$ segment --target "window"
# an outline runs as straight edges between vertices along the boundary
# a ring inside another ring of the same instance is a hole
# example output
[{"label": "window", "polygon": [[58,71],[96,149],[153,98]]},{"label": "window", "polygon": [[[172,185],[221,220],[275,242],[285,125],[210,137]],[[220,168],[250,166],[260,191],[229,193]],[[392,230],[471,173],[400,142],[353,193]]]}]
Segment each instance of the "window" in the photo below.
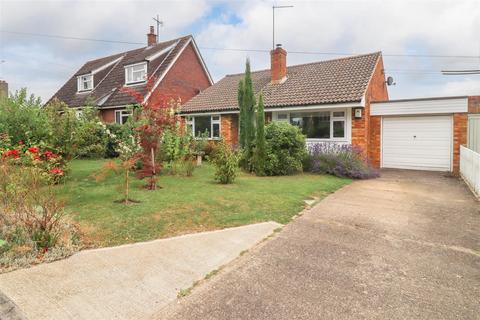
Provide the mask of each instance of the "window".
[{"label": "window", "polygon": [[188,117],[186,120],[187,128],[192,132],[194,137],[198,138],[202,137],[206,135],[208,139],[220,139],[220,117],[221,116],[217,115],[207,116],[202,116]]},{"label": "window", "polygon": [[290,123],[297,126],[301,128],[303,133],[305,134],[307,138],[328,139],[330,138],[330,111],[324,111],[320,112],[296,113],[290,114]]},{"label": "window", "polygon": [[[346,137],[346,131],[345,127],[346,121],[346,111],[315,111],[313,112],[302,112],[290,113],[289,118],[291,124],[299,127],[308,139],[342,139]],[[280,119],[280,114],[277,114],[277,121],[285,121],[288,119],[287,115],[281,118]]]},{"label": "window", "polygon": [[82,75],[77,77],[77,88],[78,92],[87,91],[89,91],[93,89],[93,76],[92,74],[88,74],[86,75]]},{"label": "window", "polygon": [[128,118],[131,116],[131,112],[128,110],[115,110],[115,122],[119,124],[123,124],[127,122]]},{"label": "window", "polygon": [[126,84],[132,84],[136,83],[145,82],[146,81],[147,69],[147,65],[146,61],[141,63],[128,66],[125,67],[125,74]]},{"label": "window", "polygon": [[277,116],[277,121],[288,121],[288,114],[286,113],[278,113]]}]

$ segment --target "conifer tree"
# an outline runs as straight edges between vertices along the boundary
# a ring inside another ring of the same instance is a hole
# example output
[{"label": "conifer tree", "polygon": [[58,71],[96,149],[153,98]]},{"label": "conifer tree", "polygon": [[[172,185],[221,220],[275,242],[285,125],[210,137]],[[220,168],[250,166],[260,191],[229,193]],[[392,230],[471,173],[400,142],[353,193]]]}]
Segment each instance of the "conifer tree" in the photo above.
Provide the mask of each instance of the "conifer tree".
[{"label": "conifer tree", "polygon": [[239,82],[238,91],[238,104],[240,112],[239,113],[239,143],[241,148],[244,148],[245,144],[245,109],[243,106],[244,83],[243,79],[242,78]]},{"label": "conifer tree", "polygon": [[243,123],[239,126],[244,129],[244,144],[243,148],[244,152],[244,159],[243,163],[246,170],[251,171],[253,170],[252,164],[253,156],[253,151],[255,140],[255,98],[253,90],[253,85],[251,75],[250,67],[250,63],[248,58],[246,62],[246,67],[245,76],[243,84],[242,101],[242,107],[244,110]]},{"label": "conifer tree", "polygon": [[266,148],[265,129],[265,118],[263,98],[262,95],[260,95],[257,107],[256,118],[256,138],[255,155],[254,160],[255,158],[254,165],[255,173],[259,176],[265,175]]}]

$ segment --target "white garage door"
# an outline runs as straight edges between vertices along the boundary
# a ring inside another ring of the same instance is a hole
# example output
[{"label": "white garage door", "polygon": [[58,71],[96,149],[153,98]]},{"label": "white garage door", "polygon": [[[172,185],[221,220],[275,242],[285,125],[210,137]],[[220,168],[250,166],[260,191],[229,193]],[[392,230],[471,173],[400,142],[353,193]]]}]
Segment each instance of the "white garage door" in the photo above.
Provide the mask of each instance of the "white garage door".
[{"label": "white garage door", "polygon": [[452,116],[407,116],[405,117],[383,117],[382,128],[382,167],[387,168],[415,169],[420,170],[450,171],[451,167],[452,145]]}]

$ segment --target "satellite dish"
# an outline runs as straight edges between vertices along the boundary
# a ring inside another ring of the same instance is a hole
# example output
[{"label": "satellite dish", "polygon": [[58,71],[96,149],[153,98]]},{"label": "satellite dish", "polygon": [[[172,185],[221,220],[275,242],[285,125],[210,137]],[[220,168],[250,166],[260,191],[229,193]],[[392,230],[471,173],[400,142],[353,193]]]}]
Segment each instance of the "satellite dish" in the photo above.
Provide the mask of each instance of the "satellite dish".
[{"label": "satellite dish", "polygon": [[395,85],[397,84],[395,83],[393,77],[389,76],[388,75],[386,82],[388,86]]}]

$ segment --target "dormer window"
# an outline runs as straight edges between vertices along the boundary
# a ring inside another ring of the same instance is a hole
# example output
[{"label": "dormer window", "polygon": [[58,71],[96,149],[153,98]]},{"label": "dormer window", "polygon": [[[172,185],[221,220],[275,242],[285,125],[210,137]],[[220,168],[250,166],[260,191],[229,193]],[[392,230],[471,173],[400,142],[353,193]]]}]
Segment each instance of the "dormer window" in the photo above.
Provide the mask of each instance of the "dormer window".
[{"label": "dormer window", "polygon": [[125,67],[125,75],[126,83],[127,85],[132,84],[141,83],[146,81],[147,69],[147,62],[143,62],[135,64],[126,66]]},{"label": "dormer window", "polygon": [[91,74],[85,74],[87,75],[82,75],[77,77],[77,88],[78,92],[89,91],[93,89],[93,75]]}]

